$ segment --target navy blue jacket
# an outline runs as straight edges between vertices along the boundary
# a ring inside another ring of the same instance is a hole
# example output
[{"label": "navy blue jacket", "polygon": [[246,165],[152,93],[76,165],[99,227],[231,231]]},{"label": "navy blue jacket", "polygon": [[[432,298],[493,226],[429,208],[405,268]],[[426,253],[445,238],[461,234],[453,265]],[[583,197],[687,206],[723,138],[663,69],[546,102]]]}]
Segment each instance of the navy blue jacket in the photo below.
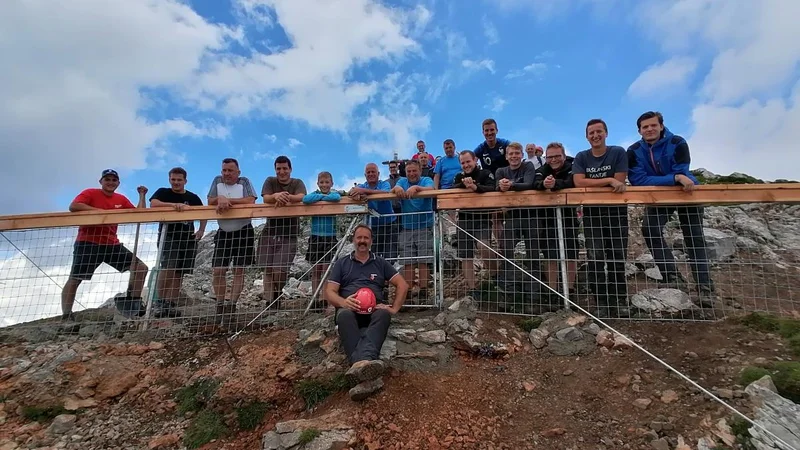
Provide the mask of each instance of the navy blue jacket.
[{"label": "navy blue jacket", "polygon": [[672,186],[676,185],[674,177],[678,174],[684,175],[691,179],[695,184],[699,184],[698,180],[690,173],[690,154],[688,144],[684,138],[671,132],[665,127],[660,139],[651,146],[642,139],[629,147],[627,151],[629,169],[628,178],[632,186]]}]

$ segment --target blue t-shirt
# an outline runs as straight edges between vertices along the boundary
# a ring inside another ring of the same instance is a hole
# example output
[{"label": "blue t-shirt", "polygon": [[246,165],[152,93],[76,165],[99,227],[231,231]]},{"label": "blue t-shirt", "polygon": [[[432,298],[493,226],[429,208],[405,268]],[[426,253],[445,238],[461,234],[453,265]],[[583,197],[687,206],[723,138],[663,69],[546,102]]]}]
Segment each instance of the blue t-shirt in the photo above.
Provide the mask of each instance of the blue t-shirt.
[{"label": "blue t-shirt", "polygon": [[[401,216],[401,223],[404,229],[419,229],[432,227],[433,223],[433,198],[414,198],[412,199],[405,199],[401,200],[401,205],[402,213],[427,212],[426,214],[411,214]],[[421,187],[433,187],[433,180],[428,177],[421,177],[417,183],[410,183],[408,179],[404,177],[397,181],[396,186],[402,187],[404,191],[408,190],[411,186],[417,185]]]},{"label": "blue t-shirt", "polygon": [[434,174],[440,176],[440,189],[448,189],[452,187],[454,183],[455,176],[462,171],[458,155],[455,155],[451,157],[445,156],[440,159],[434,169]]},{"label": "blue t-shirt", "polygon": [[[382,215],[382,217],[372,217],[370,220],[370,225],[371,227],[393,223],[397,220],[397,216],[393,215],[394,211],[390,200],[370,200],[368,203],[368,208],[376,211],[377,213]],[[370,186],[368,182],[361,183],[357,187],[368,189],[390,192],[392,187],[388,180],[378,180],[375,187]]]},{"label": "blue t-shirt", "polygon": [[490,170],[494,175],[498,169],[509,165],[505,155],[506,148],[510,143],[510,141],[506,139],[497,138],[495,147],[490,149],[484,140],[475,150],[474,153],[479,160],[483,169]]}]

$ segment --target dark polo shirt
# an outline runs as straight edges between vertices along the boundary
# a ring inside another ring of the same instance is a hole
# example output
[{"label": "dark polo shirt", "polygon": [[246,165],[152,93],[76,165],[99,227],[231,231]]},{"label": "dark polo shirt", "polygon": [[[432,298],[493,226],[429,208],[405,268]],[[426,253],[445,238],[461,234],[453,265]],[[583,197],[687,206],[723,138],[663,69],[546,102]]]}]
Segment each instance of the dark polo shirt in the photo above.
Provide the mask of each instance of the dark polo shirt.
[{"label": "dark polo shirt", "polygon": [[328,281],[339,285],[339,295],[345,298],[356,293],[361,288],[366,287],[371,289],[375,295],[377,303],[385,303],[383,296],[383,289],[386,282],[398,274],[394,267],[381,257],[376,256],[370,251],[369,258],[364,264],[355,259],[355,251],[347,257],[340,258],[335,262],[330,274]]}]

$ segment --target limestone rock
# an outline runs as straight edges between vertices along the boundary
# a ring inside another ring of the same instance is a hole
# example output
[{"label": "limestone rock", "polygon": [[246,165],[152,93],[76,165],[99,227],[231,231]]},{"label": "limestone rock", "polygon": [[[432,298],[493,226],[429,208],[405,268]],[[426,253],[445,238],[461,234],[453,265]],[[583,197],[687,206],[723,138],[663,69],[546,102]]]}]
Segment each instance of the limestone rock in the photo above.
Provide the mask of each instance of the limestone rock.
[{"label": "limestone rock", "polygon": [[645,289],[631,296],[630,299],[632,305],[642,310],[655,313],[659,312],[668,313],[675,313],[693,308],[694,305],[687,293],[677,289]]},{"label": "limestone rock", "polygon": [[416,336],[418,341],[429,345],[444,343],[446,340],[446,334],[444,330],[433,330],[420,333]]},{"label": "limestone rock", "polygon": [[[767,375],[747,386],[745,390],[754,406],[755,412],[753,417],[755,422],[773,433],[791,447],[800,449],[800,406],[778,395],[770,376]],[[752,442],[758,450],[784,449],[785,447],[779,444],[770,436],[757,427],[751,427],[749,430]]]},{"label": "limestone rock", "polygon": [[389,336],[401,342],[410,344],[416,340],[416,332],[414,329],[406,328],[389,328]]}]

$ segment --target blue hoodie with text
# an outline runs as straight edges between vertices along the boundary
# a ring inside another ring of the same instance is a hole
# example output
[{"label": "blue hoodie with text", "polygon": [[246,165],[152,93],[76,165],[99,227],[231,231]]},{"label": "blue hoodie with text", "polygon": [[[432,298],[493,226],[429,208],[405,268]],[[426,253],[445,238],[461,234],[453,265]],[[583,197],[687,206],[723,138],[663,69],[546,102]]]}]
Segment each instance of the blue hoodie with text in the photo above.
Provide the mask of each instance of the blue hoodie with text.
[{"label": "blue hoodie with text", "polygon": [[673,186],[677,184],[674,178],[677,174],[685,175],[696,184],[700,184],[690,171],[690,154],[688,144],[684,138],[673,134],[665,126],[661,136],[652,146],[643,139],[631,145],[627,150],[629,170],[628,178],[632,186]]}]

